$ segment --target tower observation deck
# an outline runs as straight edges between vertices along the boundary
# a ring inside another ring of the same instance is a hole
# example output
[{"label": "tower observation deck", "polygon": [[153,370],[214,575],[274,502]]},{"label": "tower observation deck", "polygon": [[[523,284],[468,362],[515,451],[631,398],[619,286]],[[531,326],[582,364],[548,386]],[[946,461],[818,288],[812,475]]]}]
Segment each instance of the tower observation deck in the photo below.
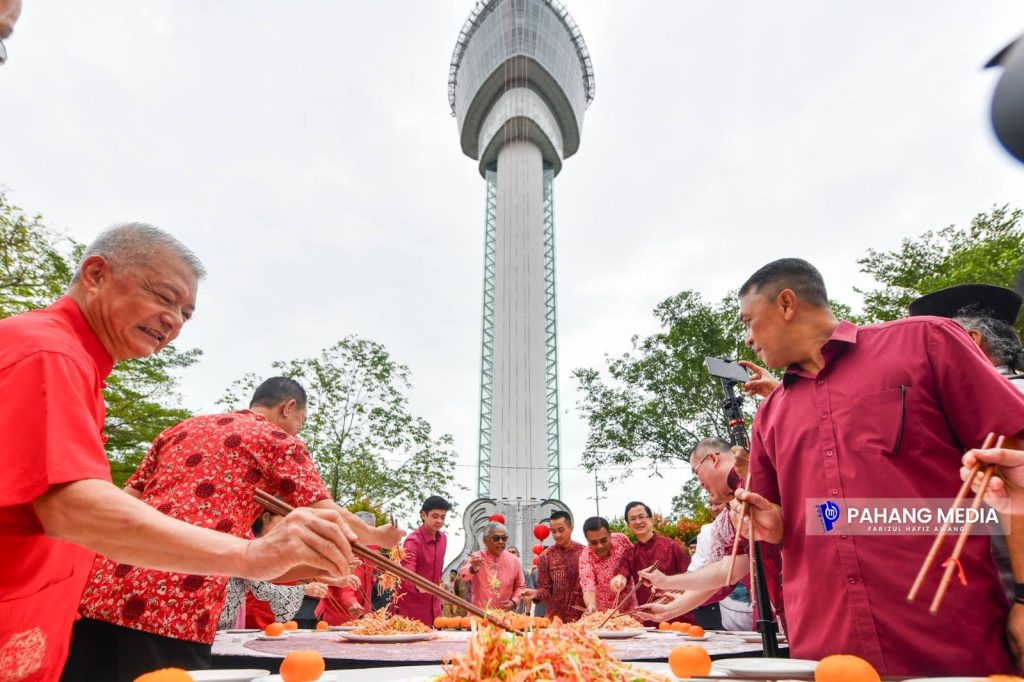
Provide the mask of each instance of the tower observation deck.
[{"label": "tower observation deck", "polygon": [[479,0],[458,36],[450,67],[448,91],[452,114],[457,120],[462,151],[475,160],[486,182],[485,259],[478,484],[477,497],[499,500],[556,500],[561,495],[558,409],[553,196],[553,179],[579,147],[584,114],[594,96],[594,72],[582,33],[559,0]]}]

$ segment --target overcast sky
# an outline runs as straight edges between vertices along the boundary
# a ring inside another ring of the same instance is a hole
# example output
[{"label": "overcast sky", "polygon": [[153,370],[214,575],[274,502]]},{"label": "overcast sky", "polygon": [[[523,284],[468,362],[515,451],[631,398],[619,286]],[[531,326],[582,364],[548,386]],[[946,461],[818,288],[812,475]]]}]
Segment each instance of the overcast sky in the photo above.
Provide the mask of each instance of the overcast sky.
[{"label": "overcast sky", "polygon": [[[473,4],[470,0],[317,1],[215,0],[26,0],[21,20],[8,43],[9,62],[0,69],[0,180],[14,203],[85,243],[113,221],[140,220],[163,226],[193,248],[209,267],[196,314],[177,343],[204,349],[203,362],[182,376],[187,407],[208,411],[229,383],[248,371],[267,376],[272,360],[307,356],[351,333],[377,340],[413,371],[412,409],[457,439],[460,479],[474,490],[479,386],[485,188],[474,161],[461,155],[445,85],[454,41]],[[987,113],[997,73],[980,67],[1024,28],[1024,5],[1015,1],[730,2],[566,0],[592,54],[598,89],[585,119],[580,151],[567,161],[555,185],[560,378],[565,500],[582,518],[593,513],[593,477],[577,469],[587,430],[576,414],[572,370],[628,349],[630,335],[655,332],[651,309],[661,300],[688,287],[718,299],[766,261],[782,256],[805,256],[823,271],[833,297],[858,305],[853,287],[871,285],[855,264],[869,247],[887,249],[930,228],[965,223],[994,204],[1022,205],[1023,170],[995,143]],[[637,496],[663,512],[688,473],[651,485],[642,474],[609,492],[601,511],[621,515],[623,503]]]}]

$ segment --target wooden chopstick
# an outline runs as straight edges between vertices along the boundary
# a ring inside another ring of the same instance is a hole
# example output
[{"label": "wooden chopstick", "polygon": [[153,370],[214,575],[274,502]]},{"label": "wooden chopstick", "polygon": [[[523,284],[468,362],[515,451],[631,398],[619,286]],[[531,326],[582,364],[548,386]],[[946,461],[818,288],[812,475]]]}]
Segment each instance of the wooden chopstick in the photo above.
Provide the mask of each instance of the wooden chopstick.
[{"label": "wooden chopstick", "polygon": [[[745,499],[741,504],[738,521],[735,530],[735,536],[728,566],[728,571],[726,577],[725,586],[733,585],[732,577],[734,572],[736,558],[737,556],[744,516],[747,511],[748,503]],[[749,491],[751,480],[751,470],[748,468],[744,489]],[[750,538],[750,542],[753,542],[753,538]]]},{"label": "wooden chopstick", "polygon": [[[503,623],[499,619],[457,596],[450,593],[401,565],[388,559],[379,553],[369,549],[356,541],[350,541],[352,552],[361,558],[369,561],[381,569],[413,584],[421,590],[464,609],[510,632],[517,634],[524,634]],[[254,500],[273,513],[284,516],[295,509],[261,489],[255,489]]]},{"label": "wooden chopstick", "polygon": [[[633,588],[624,596],[615,603],[612,609],[603,621],[598,625],[597,630],[604,626],[627,600],[636,593],[642,583],[642,579],[638,577]],[[655,560],[654,564],[643,570],[648,571],[656,569],[659,561]]]},{"label": "wooden chopstick", "polygon": [[[974,520],[968,520],[964,525],[959,535],[952,554],[945,564],[945,571],[930,607],[929,612],[935,616],[951,580],[953,572],[959,565],[960,556],[974,524]],[[987,464],[981,468],[983,475],[978,491],[972,502],[971,509],[976,510],[980,507],[984,494],[995,468],[993,464]],[[1004,446],[1005,436],[1000,436],[995,443],[996,449]],[[968,482],[973,481],[975,476],[974,467],[968,478]],[[976,465],[981,463],[976,461]]]},{"label": "wooden chopstick", "polygon": [[[935,538],[929,551],[907,596],[907,600],[910,604],[915,600],[927,573],[930,569],[947,534],[952,522],[951,518],[945,522]],[[962,485],[952,506],[954,510],[959,507],[966,494],[980,467],[981,461],[975,463],[969,475]],[[989,433],[982,445],[981,449],[990,449],[996,440],[995,433]],[[979,490],[984,491],[984,487]]]}]

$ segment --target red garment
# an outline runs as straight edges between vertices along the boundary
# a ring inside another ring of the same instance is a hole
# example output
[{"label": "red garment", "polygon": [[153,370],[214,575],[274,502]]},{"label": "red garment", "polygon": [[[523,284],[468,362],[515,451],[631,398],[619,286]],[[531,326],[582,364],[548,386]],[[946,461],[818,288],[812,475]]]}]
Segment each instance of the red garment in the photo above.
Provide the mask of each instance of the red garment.
[{"label": "red garment", "polygon": [[472,604],[483,609],[494,608],[503,608],[500,606],[511,599],[517,606],[520,601],[520,594],[526,585],[520,561],[514,554],[503,550],[496,558],[484,549],[476,553],[482,558],[475,575],[471,570],[471,558],[467,557],[459,572],[459,577],[471,584]]},{"label": "red garment", "polygon": [[[609,585],[611,579],[617,575],[621,575],[627,578],[627,586],[623,589],[627,591],[632,587],[629,578],[629,557],[632,552],[632,544],[623,533],[611,533],[611,550],[606,557],[600,558],[589,548],[582,552],[579,561],[579,571],[580,585],[583,592],[595,592],[598,611],[614,608],[619,595],[612,591]],[[634,594],[621,608],[627,610],[636,606],[636,598]]]},{"label": "red garment", "polygon": [[[440,585],[447,542],[445,534],[439,531],[433,539],[422,524],[405,538],[403,545],[407,557],[402,561],[402,565],[435,584]],[[441,613],[441,602],[437,597],[420,591],[413,585],[403,581],[396,590],[397,603],[395,609],[398,615],[417,619],[430,626]]]},{"label": "red garment", "polygon": [[[127,484],[141,492],[141,499],[163,513],[188,523],[244,537],[263,509],[252,498],[256,487],[278,495],[294,507],[308,505],[330,497],[302,441],[284,432],[257,413],[243,410],[234,413],[189,418],[161,433]],[[225,597],[227,577],[210,577],[150,570],[116,563],[98,555],[80,607],[82,616],[167,637],[212,644]]]},{"label": "red garment", "polygon": [[245,628],[253,628],[264,629],[270,624],[276,622],[276,618],[268,602],[258,599],[251,591],[247,591],[245,598]]},{"label": "red garment", "polygon": [[[328,586],[328,594],[345,610],[340,610],[326,598],[320,600],[314,611],[316,617],[332,625],[340,625],[354,619],[348,612],[349,608],[356,604],[360,605],[365,613],[372,611],[372,594],[375,570],[374,565],[364,561],[353,570],[353,574],[360,579],[361,588],[357,591],[348,586],[341,587],[333,586]],[[378,546],[370,545],[369,549],[378,550]]]},{"label": "red garment", "polygon": [[969,585],[951,584],[941,607],[941,623],[927,611],[941,574],[937,564],[928,576],[916,604],[908,604],[905,597],[934,538],[922,535],[882,536],[807,533],[808,505],[851,498],[953,498],[960,486],[960,458],[965,448],[979,446],[989,432],[1014,436],[1024,428],[1024,396],[1000,376],[957,324],[941,318],[915,317],[895,322],[859,327],[843,321],[822,348],[824,367],[816,377],[794,366],[786,371],[782,385],[767,398],[756,415],[751,449],[752,490],[783,506],[786,604],[792,657],[816,659],[835,653],[853,654],[868,659],[882,675],[982,675],[1013,670],[1003,644],[1008,606],[990,555],[988,537],[970,536],[961,559]]},{"label": "red garment", "polygon": [[105,417],[102,383],[112,369],[113,362],[74,301],[64,296],[49,308],[0,320],[0,435],[0,546],[4,557],[0,563],[0,680],[58,680],[66,659],[75,612],[94,554],[80,546],[47,537],[31,504],[52,485],[85,479],[111,480],[101,434]]},{"label": "red garment", "polygon": [[536,601],[544,602],[546,610],[545,615],[550,618],[558,617],[564,622],[573,622],[579,619],[582,613],[583,602],[579,579],[579,559],[586,547],[578,542],[573,542],[566,549],[556,544],[547,547],[541,555],[538,564]]},{"label": "red garment", "polygon": [[[690,557],[680,542],[655,533],[646,543],[638,542],[634,544],[632,550],[627,556],[630,575],[634,583],[638,580],[638,572],[647,568],[657,561],[657,570],[667,575],[674,575],[686,572],[690,563]],[[636,599],[639,604],[647,604],[651,598],[651,586],[645,582],[637,588]]]}]

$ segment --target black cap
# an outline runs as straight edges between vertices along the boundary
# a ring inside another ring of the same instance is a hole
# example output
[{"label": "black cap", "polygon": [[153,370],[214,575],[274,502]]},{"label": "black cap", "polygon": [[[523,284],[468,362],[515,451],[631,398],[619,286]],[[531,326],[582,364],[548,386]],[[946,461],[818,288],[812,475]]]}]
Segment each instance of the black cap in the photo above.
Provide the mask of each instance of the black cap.
[{"label": "black cap", "polygon": [[997,286],[982,284],[964,284],[945,288],[925,295],[911,302],[909,306],[909,316],[929,315],[950,318],[957,317],[961,310],[970,306],[982,310],[985,314],[1012,326],[1015,322],[1022,305],[1022,296],[1012,290]]}]

